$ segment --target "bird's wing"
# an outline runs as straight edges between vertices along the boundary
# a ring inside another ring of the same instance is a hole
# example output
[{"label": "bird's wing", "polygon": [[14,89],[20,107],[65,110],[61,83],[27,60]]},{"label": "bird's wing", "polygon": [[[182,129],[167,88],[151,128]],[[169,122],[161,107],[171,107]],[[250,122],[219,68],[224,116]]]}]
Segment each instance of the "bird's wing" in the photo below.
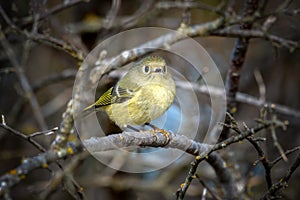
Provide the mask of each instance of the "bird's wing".
[{"label": "bird's wing", "polygon": [[118,83],[114,88],[112,92],[112,95],[114,99],[114,103],[121,103],[129,100],[129,99],[133,97],[134,93],[134,91],[130,89],[121,87]]},{"label": "bird's wing", "polygon": [[112,103],[113,99],[112,93],[113,89],[113,87],[110,88],[110,89],[105,92],[105,93],[101,95],[99,99],[96,101],[95,106],[96,108],[104,106],[109,105]]},{"label": "bird's wing", "polygon": [[96,101],[95,106],[97,108],[104,106],[110,105],[114,103],[121,103],[126,101],[133,97],[134,93],[133,90],[123,88],[116,84],[116,85],[112,87],[108,90]]}]

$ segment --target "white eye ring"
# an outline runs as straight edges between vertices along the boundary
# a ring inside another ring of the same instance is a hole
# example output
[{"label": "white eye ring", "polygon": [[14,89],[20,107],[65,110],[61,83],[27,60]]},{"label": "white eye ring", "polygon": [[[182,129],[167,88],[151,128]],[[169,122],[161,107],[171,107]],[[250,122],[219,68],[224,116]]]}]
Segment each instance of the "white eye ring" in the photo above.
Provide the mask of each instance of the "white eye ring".
[{"label": "white eye ring", "polygon": [[150,72],[150,67],[146,65],[144,67],[143,65],[143,70],[144,74],[149,74]]}]

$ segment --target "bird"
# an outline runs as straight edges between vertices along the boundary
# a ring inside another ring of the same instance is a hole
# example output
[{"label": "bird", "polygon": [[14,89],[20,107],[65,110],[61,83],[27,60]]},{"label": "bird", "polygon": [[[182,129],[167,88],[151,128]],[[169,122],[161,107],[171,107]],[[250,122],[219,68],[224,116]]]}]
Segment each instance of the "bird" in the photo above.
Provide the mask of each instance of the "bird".
[{"label": "bird", "polygon": [[153,120],[161,116],[166,112],[173,102],[176,94],[176,86],[165,60],[160,56],[152,55],[143,58],[139,61],[133,64],[133,65],[123,77],[112,87],[102,94],[96,102],[86,107],[83,112],[87,112],[93,110],[100,111],[104,111],[108,116],[111,121],[112,121],[123,130],[129,127],[148,124]]}]

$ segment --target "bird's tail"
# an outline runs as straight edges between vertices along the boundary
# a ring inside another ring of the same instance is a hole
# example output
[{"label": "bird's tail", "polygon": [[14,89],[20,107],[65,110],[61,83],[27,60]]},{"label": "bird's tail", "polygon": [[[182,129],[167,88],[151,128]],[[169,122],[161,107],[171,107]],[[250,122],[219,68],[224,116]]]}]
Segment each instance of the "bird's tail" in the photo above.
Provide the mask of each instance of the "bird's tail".
[{"label": "bird's tail", "polygon": [[77,118],[79,117],[84,118],[88,116],[94,112],[96,111],[95,106],[95,104],[91,104],[93,105],[88,106],[82,110],[80,114],[75,117]]}]

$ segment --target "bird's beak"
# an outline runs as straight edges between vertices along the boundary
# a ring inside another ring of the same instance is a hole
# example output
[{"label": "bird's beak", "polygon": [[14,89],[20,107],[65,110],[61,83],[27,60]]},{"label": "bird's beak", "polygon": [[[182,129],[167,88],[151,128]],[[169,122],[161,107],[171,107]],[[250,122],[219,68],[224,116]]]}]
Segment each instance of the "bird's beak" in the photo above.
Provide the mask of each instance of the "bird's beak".
[{"label": "bird's beak", "polygon": [[155,73],[161,73],[162,71],[161,67],[156,67],[158,68],[154,68],[153,71]]}]

